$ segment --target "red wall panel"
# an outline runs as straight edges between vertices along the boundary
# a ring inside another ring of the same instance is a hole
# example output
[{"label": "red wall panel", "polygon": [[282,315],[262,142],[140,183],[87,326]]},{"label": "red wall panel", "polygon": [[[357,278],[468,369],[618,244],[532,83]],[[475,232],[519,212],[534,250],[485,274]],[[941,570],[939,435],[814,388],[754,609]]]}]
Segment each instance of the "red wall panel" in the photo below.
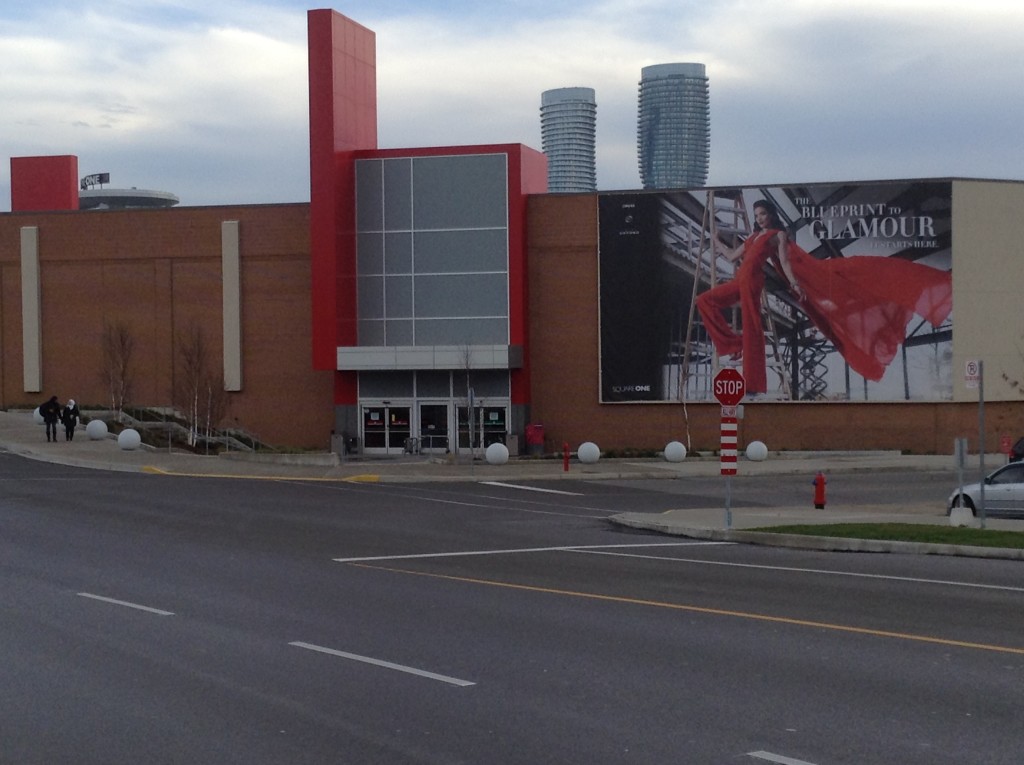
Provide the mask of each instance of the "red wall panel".
[{"label": "red wall panel", "polygon": [[512,404],[529,404],[531,386],[528,277],[529,271],[528,251],[527,200],[530,195],[547,193],[547,157],[542,153],[521,145],[516,153],[517,162],[510,164],[509,221],[510,256],[509,271],[510,327],[510,344],[523,346],[523,367],[512,371],[510,377]]},{"label": "red wall panel", "polygon": [[[309,104],[310,112],[312,311],[312,354],[314,369],[336,370],[336,347],[356,342],[356,291],[354,169],[353,150],[377,148],[375,37],[373,32],[332,10],[325,9],[308,11]],[[336,403],[355,403],[354,386],[339,380],[336,385]]]},{"label": "red wall panel", "polygon": [[69,155],[60,156],[14,157],[10,159],[12,212],[79,210],[78,185],[78,157]]}]

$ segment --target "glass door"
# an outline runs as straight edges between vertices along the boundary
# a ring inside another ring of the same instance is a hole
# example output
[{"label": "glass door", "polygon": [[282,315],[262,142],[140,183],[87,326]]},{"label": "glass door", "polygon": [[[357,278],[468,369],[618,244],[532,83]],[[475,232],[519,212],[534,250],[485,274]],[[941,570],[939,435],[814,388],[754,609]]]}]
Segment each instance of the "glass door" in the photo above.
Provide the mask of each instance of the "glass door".
[{"label": "glass door", "polygon": [[482,408],[482,413],[483,445],[485,448],[494,442],[506,443],[507,432],[506,415],[507,409],[503,406],[487,406]]},{"label": "glass door", "polygon": [[363,410],[363,450],[375,450],[386,449],[387,441],[387,428],[386,407],[381,406],[377,407],[366,406]]},{"label": "glass door", "polygon": [[372,453],[399,454],[405,452],[411,433],[410,418],[411,406],[402,406],[379,405],[381,406],[364,406],[363,411],[363,449]]},{"label": "glass door", "polygon": [[458,446],[460,450],[474,450],[498,442],[505,443],[507,435],[507,426],[506,422],[507,406],[473,406],[471,420],[469,407],[458,406]]},{"label": "glass door", "polygon": [[390,406],[387,409],[388,429],[388,453],[403,452],[407,447],[407,441],[412,434],[410,419],[411,407],[407,406],[402,407]]},{"label": "glass door", "polygon": [[419,406],[419,447],[422,452],[445,453],[449,452],[449,408],[447,404],[428,404],[424,403]]}]

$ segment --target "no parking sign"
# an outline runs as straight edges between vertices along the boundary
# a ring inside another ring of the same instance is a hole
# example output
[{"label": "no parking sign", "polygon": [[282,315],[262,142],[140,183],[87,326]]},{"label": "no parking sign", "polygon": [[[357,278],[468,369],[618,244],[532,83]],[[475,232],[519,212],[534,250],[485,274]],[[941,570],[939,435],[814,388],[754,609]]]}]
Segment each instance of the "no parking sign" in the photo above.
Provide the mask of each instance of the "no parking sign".
[{"label": "no parking sign", "polygon": [[981,376],[981,364],[979,360],[975,359],[965,361],[965,375],[964,380],[966,388],[975,389],[979,387]]}]

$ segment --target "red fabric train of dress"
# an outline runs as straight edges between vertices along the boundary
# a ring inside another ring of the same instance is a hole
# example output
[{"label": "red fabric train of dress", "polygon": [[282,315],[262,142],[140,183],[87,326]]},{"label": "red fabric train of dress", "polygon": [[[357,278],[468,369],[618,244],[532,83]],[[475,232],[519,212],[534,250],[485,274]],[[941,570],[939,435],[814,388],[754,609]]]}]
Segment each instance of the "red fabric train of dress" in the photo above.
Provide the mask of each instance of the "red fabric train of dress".
[{"label": "red fabric train of dress", "polygon": [[950,272],[894,257],[858,256],[817,259],[790,241],[787,248],[793,274],[806,295],[799,304],[821,333],[832,342],[851,368],[866,379],[879,381],[905,339],[908,325],[915,313],[937,328],[949,315],[952,308],[952,277]]}]

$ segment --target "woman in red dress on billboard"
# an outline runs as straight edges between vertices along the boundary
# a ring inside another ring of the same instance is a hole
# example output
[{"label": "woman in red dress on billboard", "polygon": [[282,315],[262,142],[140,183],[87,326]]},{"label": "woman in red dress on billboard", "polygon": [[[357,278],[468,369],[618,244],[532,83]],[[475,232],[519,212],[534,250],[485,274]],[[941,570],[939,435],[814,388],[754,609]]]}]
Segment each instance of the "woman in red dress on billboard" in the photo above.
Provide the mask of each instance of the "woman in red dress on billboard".
[{"label": "woman in red dress on billboard", "polygon": [[[858,256],[817,259],[791,241],[772,204],[762,200],[753,205],[759,230],[737,249],[743,257],[732,292],[740,298],[730,304],[722,302],[728,297],[727,283],[699,295],[697,305],[719,354],[734,354],[741,349],[748,390],[762,393],[766,386],[763,326],[760,315],[760,296],[764,285],[763,264],[770,263],[782,274],[801,309],[857,373],[869,380],[879,381],[905,339],[908,322],[916,313],[937,328],[950,314],[952,307],[952,273],[895,257]],[[740,302],[743,336],[737,335],[725,321],[720,309]],[[759,280],[743,272],[748,258],[763,272]],[[752,339],[745,338],[752,326]],[[760,387],[750,387],[752,378]]]},{"label": "woman in red dress on billboard", "polygon": [[[720,284],[700,294],[695,302],[704,324],[719,355],[728,356],[735,362],[742,361],[747,394],[759,394],[767,391],[767,383],[764,334],[761,303],[765,280],[765,266],[773,254],[780,253],[786,242],[773,206],[763,200],[754,203],[755,232],[736,248],[722,253],[729,262],[741,261],[732,280]],[[722,311],[740,305],[741,333],[735,331]]]}]

